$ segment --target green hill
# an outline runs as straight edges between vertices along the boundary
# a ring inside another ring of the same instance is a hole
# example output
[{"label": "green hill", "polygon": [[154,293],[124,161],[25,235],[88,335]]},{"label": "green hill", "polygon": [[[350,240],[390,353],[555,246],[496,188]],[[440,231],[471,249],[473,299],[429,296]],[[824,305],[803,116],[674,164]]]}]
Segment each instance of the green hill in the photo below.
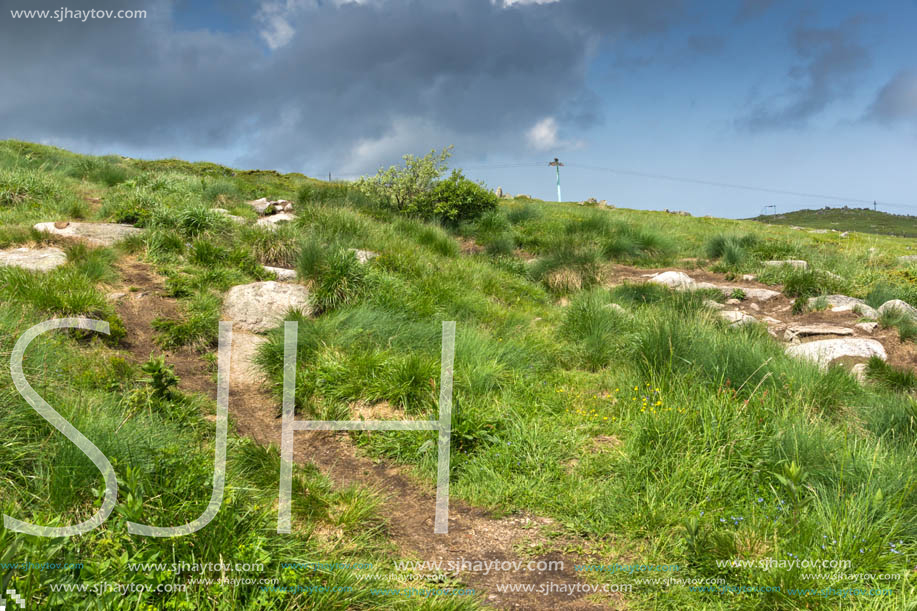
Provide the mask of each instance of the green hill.
[{"label": "green hill", "polygon": [[[46,146],[0,141],[0,250],[13,254],[59,249],[60,266],[48,272],[0,266],[0,508],[4,514],[36,524],[62,526],[88,519],[102,504],[104,485],[96,467],[28,405],[14,387],[7,360],[22,332],[51,317],[88,317],[108,321],[112,333],[54,332],[38,337],[25,355],[25,373],[35,390],[108,456],[120,481],[118,504],[105,524],[82,536],[49,539],[0,530],[0,576],[36,609],[85,608],[86,594],[57,586],[149,585],[127,595],[105,588],[92,598],[99,609],[475,609],[493,605],[506,608],[763,609],[907,609],[914,601],[913,569],[917,555],[917,404],[914,400],[917,325],[905,315],[882,315],[877,329],[854,328],[866,311],[896,297],[917,305],[913,266],[897,258],[910,253],[910,240],[866,233],[812,234],[777,225],[521,199],[500,200],[497,208],[457,223],[415,216],[348,183],[327,183],[295,174],[238,170],[210,164],[82,156]],[[456,321],[450,489],[456,527],[438,540],[431,525],[437,466],[436,432],[372,431],[296,437],[291,533],[278,535],[279,428],[285,350],[282,319],[298,321],[295,385],[298,420],[437,419],[442,321]],[[129,535],[126,521],[165,526],[187,524],[207,509],[212,487],[217,336],[231,288],[280,278],[310,295],[311,308],[277,314],[267,332],[234,335],[249,351],[251,371],[233,366],[225,498],[213,522],[192,534],[167,539]],[[864,382],[843,366],[825,367],[787,355],[791,326],[828,323],[888,346],[888,362],[870,361]],[[536,574],[470,571],[439,576],[396,570],[392,560],[564,560],[567,570]],[[76,221],[130,225],[128,238],[109,245],[78,244],[65,234]],[[222,576],[250,581],[205,584],[188,580],[222,574],[177,574],[171,563],[239,563],[259,570]],[[599,594],[505,593],[499,588],[515,583],[596,586]],[[677,269],[699,281],[678,291],[646,281],[649,273]],[[259,215],[250,199],[289,200],[287,220]],[[827,294],[863,298],[860,311],[827,311]],[[81,563],[80,571],[6,568],[24,562]],[[372,566],[385,580],[373,584],[360,570],[316,568],[315,563]],[[850,561],[844,570],[790,567],[793,560]],[[377,588],[435,589],[439,595],[410,595]],[[474,588],[474,596],[441,595],[449,586]],[[852,588],[883,588],[880,595],[838,594]],[[57,234],[35,230],[35,223],[56,223]],[[771,262],[805,259],[807,270]],[[716,585],[764,589],[740,592],[716,590]],[[163,568],[137,571],[145,563],[169,563]],[[626,568],[577,570],[573,564]],[[832,573],[866,574],[856,582]],[[163,582],[186,589],[155,590]]]},{"label": "green hill", "polygon": [[826,208],[813,210],[807,209],[773,215],[762,215],[750,220],[766,223],[795,226],[818,229],[832,229],[840,232],[849,231],[904,237],[917,237],[917,217],[908,215],[897,215],[865,208]]}]

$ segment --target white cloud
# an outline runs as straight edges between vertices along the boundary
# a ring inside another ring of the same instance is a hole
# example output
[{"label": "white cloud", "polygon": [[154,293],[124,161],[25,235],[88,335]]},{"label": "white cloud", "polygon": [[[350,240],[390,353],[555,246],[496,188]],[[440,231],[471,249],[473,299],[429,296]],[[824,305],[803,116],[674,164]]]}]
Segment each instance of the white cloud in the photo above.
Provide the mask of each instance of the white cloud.
[{"label": "white cloud", "polygon": [[537,122],[528,132],[527,137],[530,145],[537,150],[547,150],[557,147],[559,143],[557,135],[558,129],[556,121],[553,117],[547,117]]}]

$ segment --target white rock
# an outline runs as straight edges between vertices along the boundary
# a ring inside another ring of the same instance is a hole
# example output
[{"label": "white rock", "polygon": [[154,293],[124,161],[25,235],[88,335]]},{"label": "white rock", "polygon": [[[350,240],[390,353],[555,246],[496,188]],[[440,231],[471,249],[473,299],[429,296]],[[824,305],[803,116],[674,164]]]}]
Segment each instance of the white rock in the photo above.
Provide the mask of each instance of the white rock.
[{"label": "white rock", "polygon": [[662,285],[679,290],[691,290],[695,288],[695,284],[694,280],[682,272],[674,271],[668,271],[654,275],[648,282]]},{"label": "white rock", "polygon": [[874,339],[856,338],[847,338],[843,339],[830,339],[814,341],[790,346],[784,351],[791,357],[809,360],[818,364],[821,369],[827,369],[830,364],[840,359],[855,359],[864,361],[873,356],[877,356],[883,360],[887,360],[887,355],[883,345]]},{"label": "white rock", "polygon": [[866,375],[866,371],[867,365],[864,363],[858,363],[851,368],[850,372],[857,381],[862,384],[867,381]]},{"label": "white rock", "polygon": [[295,280],[297,276],[297,272],[292,269],[280,268],[278,267],[264,266],[264,270],[274,273],[277,277],[279,281],[288,281]]},{"label": "white rock", "polygon": [[239,328],[257,333],[269,330],[278,325],[291,310],[299,311],[306,315],[311,314],[311,308],[308,288],[298,284],[286,284],[273,281],[265,281],[232,287],[226,294],[223,306],[223,318],[233,321]]},{"label": "white rock", "polygon": [[247,221],[242,217],[231,214],[228,210],[220,208],[213,208],[213,211],[217,212],[233,221],[237,223],[244,223]]},{"label": "white rock", "polygon": [[770,260],[763,263],[768,266],[780,266],[787,265],[797,269],[801,269],[804,270],[808,268],[808,263],[803,260]]},{"label": "white rock", "polygon": [[808,308],[814,308],[817,303],[822,300],[827,304],[830,311],[837,312],[854,312],[866,317],[873,318],[878,318],[878,312],[870,306],[863,300],[843,295],[829,295],[827,296],[810,298],[807,302]]},{"label": "white rock", "polygon": [[72,222],[45,222],[34,225],[36,230],[84,242],[91,245],[100,246],[109,246],[131,235],[142,233],[142,229],[125,224]]},{"label": "white rock", "polygon": [[266,198],[259,198],[259,199],[246,202],[251,206],[252,206],[259,215],[263,215],[270,214],[274,209],[272,202]]},{"label": "white rock", "polygon": [[717,313],[720,317],[729,322],[731,327],[733,327],[758,322],[754,317],[737,310],[724,310]]},{"label": "white rock", "polygon": [[745,274],[742,276],[742,280],[751,282],[757,280],[757,276],[753,274]]},{"label": "white rock", "polygon": [[754,303],[750,303],[749,305],[750,309],[754,310],[755,311],[760,311],[760,307],[758,304]]},{"label": "white rock", "polygon": [[849,232],[847,231],[845,231],[841,233],[839,237],[844,238],[848,237],[849,236]]},{"label": "white rock", "polygon": [[706,307],[717,310],[722,310],[725,306],[725,305],[712,300],[708,299],[703,301],[703,303]]},{"label": "white rock", "polygon": [[896,300],[891,300],[884,303],[878,308],[878,314],[881,315],[887,312],[897,311],[905,314],[914,319],[917,319],[917,310],[912,306],[903,300],[895,299]]},{"label": "white rock", "polygon": [[874,332],[878,326],[878,322],[861,322],[863,323],[858,323],[854,325],[854,327],[863,331],[870,334],[874,333]]},{"label": "white rock", "polygon": [[803,337],[815,335],[839,335],[846,336],[853,335],[853,330],[848,328],[834,325],[818,323],[813,324],[799,325],[790,325],[786,330],[784,334],[785,341],[791,341],[798,337]]},{"label": "white rock", "polygon": [[741,300],[734,298],[730,298],[725,301],[726,305],[737,305],[741,304]]},{"label": "white rock", "polygon": [[354,253],[359,263],[363,263],[364,264],[375,258],[379,256],[379,254],[372,251],[358,249],[354,248],[351,248],[348,250]]},{"label": "white rock", "polygon": [[9,266],[34,271],[46,272],[65,264],[67,260],[66,254],[60,249],[55,247],[35,248],[22,248],[0,250],[0,266]]},{"label": "white rock", "polygon": [[277,224],[292,221],[296,218],[295,215],[288,213],[280,213],[263,217],[256,222],[256,225],[266,229],[272,230],[276,229]]}]

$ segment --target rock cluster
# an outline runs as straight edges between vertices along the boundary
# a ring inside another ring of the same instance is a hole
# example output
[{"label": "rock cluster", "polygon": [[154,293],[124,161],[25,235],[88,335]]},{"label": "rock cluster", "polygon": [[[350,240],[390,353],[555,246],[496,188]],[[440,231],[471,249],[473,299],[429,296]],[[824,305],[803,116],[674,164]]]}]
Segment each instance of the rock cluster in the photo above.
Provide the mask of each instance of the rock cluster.
[{"label": "rock cluster", "polygon": [[247,202],[258,214],[264,216],[280,212],[293,213],[293,203],[287,200],[270,200],[266,198],[261,198]]}]

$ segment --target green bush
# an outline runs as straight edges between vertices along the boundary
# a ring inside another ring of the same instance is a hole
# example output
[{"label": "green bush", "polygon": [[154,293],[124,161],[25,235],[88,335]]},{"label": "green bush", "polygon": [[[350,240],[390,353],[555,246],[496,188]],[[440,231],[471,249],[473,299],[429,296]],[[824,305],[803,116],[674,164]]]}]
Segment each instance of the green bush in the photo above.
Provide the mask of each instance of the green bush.
[{"label": "green bush", "polygon": [[463,221],[476,219],[485,213],[496,209],[498,200],[495,194],[481,184],[475,182],[463,176],[460,170],[453,170],[452,174],[447,178],[438,182],[427,196],[419,198],[416,212],[423,217],[434,217],[453,224]]},{"label": "green bush", "polygon": [[421,158],[408,154],[403,156],[404,166],[392,166],[387,169],[380,169],[374,177],[361,177],[355,184],[356,188],[380,204],[386,205],[398,211],[411,213],[416,207],[418,202],[429,195],[439,178],[446,171],[446,161],[451,155],[451,145],[437,155],[435,150]]}]

